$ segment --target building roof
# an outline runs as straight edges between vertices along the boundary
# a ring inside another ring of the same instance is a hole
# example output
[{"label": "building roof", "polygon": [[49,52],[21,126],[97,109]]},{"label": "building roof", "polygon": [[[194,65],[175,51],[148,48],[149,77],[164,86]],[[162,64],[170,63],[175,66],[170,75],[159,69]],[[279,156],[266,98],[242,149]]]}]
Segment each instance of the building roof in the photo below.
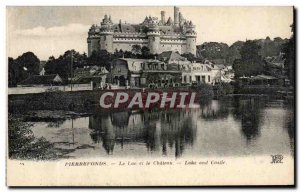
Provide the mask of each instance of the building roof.
[{"label": "building roof", "polygon": [[116,24],[112,26],[113,31],[116,32],[121,32],[124,33],[122,32],[132,33],[139,32],[144,28],[140,25],[135,25],[120,23],[121,24]]},{"label": "building roof", "polygon": [[127,62],[128,68],[129,71],[134,72],[141,72],[142,70],[142,63],[148,62],[152,60],[146,59],[141,59],[125,58],[120,58],[117,60],[122,60]]},{"label": "building roof", "polygon": [[48,85],[58,83],[62,83],[63,81],[59,75],[57,74],[52,74],[50,75],[34,75],[26,79],[19,83],[21,85]]},{"label": "building roof", "polygon": [[181,56],[181,55],[173,51],[165,51],[167,52],[162,52],[162,53],[158,55],[158,59],[165,62],[180,61],[186,61],[186,58]]},{"label": "building roof", "polygon": [[104,75],[108,74],[108,71],[104,68],[106,67],[92,66],[88,66],[90,67],[83,68],[79,68],[75,69],[74,74],[74,78],[72,79],[76,82],[88,82],[95,79],[97,80],[102,78]]},{"label": "building roof", "polygon": [[258,75],[253,77],[250,79],[259,80],[273,80],[278,79],[276,77],[265,75]]},{"label": "building roof", "polygon": [[226,60],[224,59],[211,59],[210,61],[213,63],[218,65],[219,64],[223,64],[223,66],[226,62]]},{"label": "building roof", "polygon": [[268,64],[279,68],[283,68],[284,66],[285,58],[284,60],[283,55],[281,52],[278,56],[270,57],[266,57],[265,60],[267,63]]}]

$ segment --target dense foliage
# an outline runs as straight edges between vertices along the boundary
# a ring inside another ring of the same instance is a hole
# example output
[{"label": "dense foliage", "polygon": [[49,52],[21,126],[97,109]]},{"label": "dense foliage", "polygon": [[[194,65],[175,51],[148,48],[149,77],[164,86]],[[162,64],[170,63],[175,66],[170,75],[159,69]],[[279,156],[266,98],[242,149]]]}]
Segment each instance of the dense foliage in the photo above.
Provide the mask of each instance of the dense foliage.
[{"label": "dense foliage", "polygon": [[[234,60],[239,59],[241,58],[240,51],[242,47],[245,43],[245,41],[237,41],[230,45],[230,46],[225,43],[213,42],[206,42],[198,46],[197,47],[197,56],[203,59],[214,60],[221,60],[219,59],[225,60],[226,64],[230,64],[229,65],[233,64]],[[259,55],[263,57],[263,58],[269,56],[276,56],[280,53],[282,49],[284,44],[290,40],[286,39],[283,39],[279,37],[277,37],[272,40],[268,37],[265,39],[260,39],[254,40],[252,41],[262,48],[259,51]]]},{"label": "dense foliage", "polygon": [[263,69],[264,65],[262,58],[259,53],[261,47],[258,45],[253,41],[246,41],[244,45],[242,47],[240,51],[241,59],[236,59],[233,64],[233,68],[235,72],[235,77],[248,76],[257,75],[262,73],[264,68]]},{"label": "dense foliage", "polygon": [[16,86],[17,84],[18,83],[27,78],[31,75],[35,75],[39,74],[40,61],[34,53],[30,52],[25,52],[27,53],[24,53],[16,59],[10,58],[8,58],[8,84],[11,88],[11,86]]},{"label": "dense foliage", "polygon": [[282,50],[284,54],[285,64],[285,68],[286,74],[288,78],[289,79],[291,84],[294,85],[295,83],[295,47],[294,27],[294,26],[295,25],[291,25],[292,31],[293,33],[289,41],[285,44],[284,45]]}]

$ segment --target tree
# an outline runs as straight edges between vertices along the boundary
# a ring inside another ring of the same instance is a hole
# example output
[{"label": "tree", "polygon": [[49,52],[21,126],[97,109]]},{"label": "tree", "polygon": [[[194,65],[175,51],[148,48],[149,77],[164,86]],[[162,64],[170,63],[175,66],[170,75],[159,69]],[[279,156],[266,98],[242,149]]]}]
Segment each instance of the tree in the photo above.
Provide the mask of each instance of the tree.
[{"label": "tree", "polygon": [[24,53],[15,60],[16,63],[19,67],[19,75],[18,82],[19,82],[27,78],[32,75],[38,75],[39,73],[40,65],[40,61],[36,55],[34,53],[30,52],[25,52],[27,53]]},{"label": "tree", "polygon": [[17,84],[19,81],[19,67],[18,65],[13,58],[9,57],[8,60],[8,85],[9,87],[13,87],[17,86]]},{"label": "tree", "polygon": [[131,52],[136,55],[141,54],[141,49],[142,49],[140,45],[135,44],[135,45],[132,46],[132,48]]},{"label": "tree", "polygon": [[259,55],[260,47],[261,46],[257,45],[254,41],[246,41],[240,51],[241,59],[236,59],[233,64],[233,68],[235,71],[235,77],[248,76],[250,76],[254,75],[261,74],[263,70],[263,62],[261,56]]},{"label": "tree", "polygon": [[115,58],[122,58],[124,55],[124,53],[122,49],[121,48],[118,52],[118,49],[116,49],[114,55]]},{"label": "tree", "polygon": [[87,60],[88,65],[93,65],[106,67],[106,69],[109,69],[110,63],[110,62],[116,57],[105,50],[101,50],[99,51],[94,51],[92,54]]},{"label": "tree", "polygon": [[133,53],[129,51],[125,51],[124,53],[124,57],[127,58],[135,58],[136,57]]},{"label": "tree", "polygon": [[188,61],[192,61],[191,62],[196,60],[197,58],[191,53],[183,53],[185,54],[181,54],[181,56],[187,58]]},{"label": "tree", "polygon": [[229,49],[228,45],[224,43],[212,42],[206,42],[204,43],[197,48],[200,48],[200,54],[198,51],[198,56],[207,59],[211,60],[216,59],[224,59],[227,57]]},{"label": "tree", "polygon": [[55,59],[53,56],[49,57],[48,61],[46,63],[44,69],[45,67],[46,74],[59,74],[62,78],[67,79],[70,74],[69,69],[69,63],[71,62],[70,59],[64,58],[62,55],[58,57],[60,58]]},{"label": "tree", "polygon": [[241,59],[240,51],[245,42],[241,41],[236,41],[236,42],[232,44],[229,48],[228,53],[226,60],[226,63],[227,61],[229,65],[232,65],[234,61],[234,60],[239,59]]},{"label": "tree", "polygon": [[291,27],[291,29],[293,33],[289,41],[283,45],[283,49],[282,50],[284,54],[284,56],[283,56],[285,60],[284,65],[284,67],[286,75],[290,81],[291,85],[295,85],[295,46],[294,29],[294,24],[292,24]]},{"label": "tree", "polygon": [[[83,54],[79,54],[81,53],[74,51],[76,50],[68,50],[62,55],[60,55],[56,60],[53,56],[49,57],[48,61],[46,63],[45,68],[46,74],[58,74],[63,78],[68,79],[66,78],[71,77],[71,72],[72,72],[74,68],[79,67],[85,66],[87,62],[87,58],[85,53]],[[73,59],[73,65],[72,67],[71,63]]]},{"label": "tree", "polygon": [[151,57],[150,50],[148,47],[144,46],[143,46],[141,50],[142,56],[142,58],[147,59]]}]

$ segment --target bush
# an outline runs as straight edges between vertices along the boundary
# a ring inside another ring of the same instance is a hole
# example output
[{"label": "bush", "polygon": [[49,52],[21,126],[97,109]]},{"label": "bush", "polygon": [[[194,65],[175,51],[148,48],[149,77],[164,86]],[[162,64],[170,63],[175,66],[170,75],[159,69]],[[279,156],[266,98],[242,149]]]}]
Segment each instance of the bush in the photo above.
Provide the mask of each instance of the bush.
[{"label": "bush", "polygon": [[234,87],[229,83],[221,83],[217,85],[216,85],[214,89],[215,89],[215,96],[218,97],[230,94],[233,94],[234,92]]},{"label": "bush", "polygon": [[41,160],[52,159],[56,159],[57,157],[53,144],[49,142],[44,138],[35,138],[33,133],[30,128],[33,124],[22,122],[20,119],[16,118],[9,114],[8,119],[8,136],[9,154],[9,158],[14,159],[32,159]]},{"label": "bush", "polygon": [[212,85],[208,84],[206,84],[202,83],[202,84],[193,85],[192,87],[199,93],[201,97],[199,97],[205,99],[209,99],[213,98],[214,94],[213,92],[213,88]]}]

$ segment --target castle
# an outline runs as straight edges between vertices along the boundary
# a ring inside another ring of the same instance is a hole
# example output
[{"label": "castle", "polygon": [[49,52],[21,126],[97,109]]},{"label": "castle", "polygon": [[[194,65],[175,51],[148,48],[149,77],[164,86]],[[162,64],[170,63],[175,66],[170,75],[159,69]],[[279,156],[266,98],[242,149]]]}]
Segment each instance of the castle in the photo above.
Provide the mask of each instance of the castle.
[{"label": "castle", "polygon": [[151,54],[159,54],[165,51],[177,51],[181,54],[186,53],[191,53],[196,56],[196,39],[197,35],[195,31],[195,25],[193,25],[192,21],[188,21],[184,19],[178,7],[174,7],[174,23],[170,16],[166,22],[165,11],[161,11],[161,17],[160,21],[157,17],[146,16],[144,20],[141,24],[132,24],[124,23],[120,20],[118,24],[114,24],[110,16],[105,15],[100,26],[96,25],[92,25],[88,33],[87,44],[88,42],[88,57],[95,51],[106,50],[111,53],[115,52],[115,50],[132,51],[133,45],[140,45],[140,47],[145,46],[149,48]]}]

